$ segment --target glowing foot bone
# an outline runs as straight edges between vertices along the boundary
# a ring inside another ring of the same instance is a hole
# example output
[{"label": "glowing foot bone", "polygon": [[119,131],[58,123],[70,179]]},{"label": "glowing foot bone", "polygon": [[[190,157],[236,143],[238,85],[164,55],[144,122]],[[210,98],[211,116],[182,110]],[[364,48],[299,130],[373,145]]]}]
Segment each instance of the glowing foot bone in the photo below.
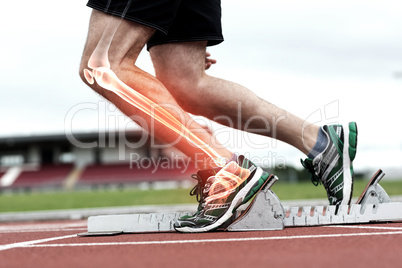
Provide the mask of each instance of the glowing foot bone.
[{"label": "glowing foot bone", "polygon": [[208,196],[205,200],[206,203],[219,200],[221,204],[225,203],[228,196],[235,191],[238,186],[242,183],[249,177],[251,173],[249,169],[242,168],[235,162],[230,162],[223,168],[213,177],[210,178],[212,182],[211,186],[206,188],[204,191],[206,194],[208,191]]}]

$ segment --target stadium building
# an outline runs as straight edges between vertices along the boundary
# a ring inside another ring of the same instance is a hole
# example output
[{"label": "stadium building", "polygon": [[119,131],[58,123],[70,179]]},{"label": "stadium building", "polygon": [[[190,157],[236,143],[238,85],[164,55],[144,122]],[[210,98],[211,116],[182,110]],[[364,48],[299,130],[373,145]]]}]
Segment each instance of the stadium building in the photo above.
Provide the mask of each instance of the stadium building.
[{"label": "stadium building", "polygon": [[103,133],[94,132],[89,133],[42,135],[14,137],[0,137],[0,191],[7,191],[41,189],[69,189],[103,187],[122,187],[154,184],[158,182],[170,182],[189,183],[191,174],[195,171],[186,157],[171,146],[162,146],[151,139],[141,130],[136,131]]}]

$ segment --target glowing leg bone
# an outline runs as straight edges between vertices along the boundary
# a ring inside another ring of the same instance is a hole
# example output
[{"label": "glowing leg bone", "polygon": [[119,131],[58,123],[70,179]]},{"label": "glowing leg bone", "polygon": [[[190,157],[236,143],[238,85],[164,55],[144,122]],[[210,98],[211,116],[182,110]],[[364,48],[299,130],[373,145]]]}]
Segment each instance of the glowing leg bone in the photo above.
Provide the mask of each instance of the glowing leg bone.
[{"label": "glowing leg bone", "polygon": [[105,67],[95,68],[92,73],[97,83],[103,88],[113,92],[123,99],[123,100],[139,109],[153,118],[171,129],[179,135],[183,137],[192,143],[197,147],[201,149],[215,161],[217,165],[222,165],[221,160],[222,157],[214,150],[191,132],[179,121],[163,108],[146,97],[132,89],[122,82],[111,69]]},{"label": "glowing leg bone", "polygon": [[178,120],[166,110],[143,95],[133,89],[120,80],[114,72],[110,68],[108,57],[108,51],[116,31],[119,26],[120,20],[113,18],[111,23],[108,24],[96,48],[90,58],[88,63],[88,67],[93,70],[84,69],[84,75],[88,83],[92,85],[95,81],[99,86],[109,91],[113,92],[130,105],[132,105],[153,118],[167,127],[207,154],[218,166],[223,166],[225,163],[223,157],[217,153],[214,149],[195,135]]}]

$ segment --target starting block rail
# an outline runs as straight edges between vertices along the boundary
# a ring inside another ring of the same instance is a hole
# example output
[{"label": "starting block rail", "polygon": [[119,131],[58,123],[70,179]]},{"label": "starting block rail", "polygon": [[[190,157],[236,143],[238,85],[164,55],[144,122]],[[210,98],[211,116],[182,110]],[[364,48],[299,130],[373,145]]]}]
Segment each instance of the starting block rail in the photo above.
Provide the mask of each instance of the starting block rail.
[{"label": "starting block rail", "polygon": [[[291,207],[287,210],[284,209],[279,199],[271,189],[272,185],[279,179],[275,176],[271,176],[264,187],[244,209],[240,208],[236,211],[235,215],[225,224],[219,229],[226,231],[251,231],[274,230],[281,230],[287,227],[317,226],[326,225],[352,224],[376,222],[389,222],[402,221],[402,202],[392,202],[386,192],[379,184],[380,180],[386,175],[380,169],[371,179],[356,203],[352,205],[336,206],[317,206]],[[168,232],[174,231],[173,225],[176,220],[182,216],[193,214],[189,212],[173,212],[169,213],[160,213],[92,216],[88,218],[88,233],[78,234],[80,236],[113,235],[125,233]]]}]

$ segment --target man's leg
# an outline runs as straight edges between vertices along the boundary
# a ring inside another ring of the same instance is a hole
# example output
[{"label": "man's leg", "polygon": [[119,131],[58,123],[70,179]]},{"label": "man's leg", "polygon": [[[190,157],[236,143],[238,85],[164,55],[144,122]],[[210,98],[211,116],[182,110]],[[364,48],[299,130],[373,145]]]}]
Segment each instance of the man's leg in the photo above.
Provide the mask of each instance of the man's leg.
[{"label": "man's leg", "polygon": [[[206,42],[185,42],[159,45],[151,47],[150,52],[155,69],[157,78],[166,86],[176,100],[186,111],[196,115],[201,115],[228,126],[243,130],[246,128],[255,133],[278,139],[296,147],[307,155],[315,145],[319,127],[308,123],[296,116],[260,98],[246,88],[238,84],[210,76],[205,73],[205,64]],[[239,103],[242,107],[239,112]]]},{"label": "man's leg", "polygon": [[[100,72],[98,66],[117,75],[120,81],[111,81],[119,85],[123,83],[132,90],[141,94],[157,104],[161,105],[174,117],[197,136],[203,142],[214,149],[219,155],[225,158],[231,158],[232,153],[223,147],[206,131],[189,117],[178,105],[165,86],[154,77],[135,66],[136,59],[147,41],[156,30],[130,21],[120,19],[94,10],[91,16],[87,41],[84,50],[80,67],[80,76],[91,88],[113,103],[124,113],[138,123],[157,138],[166,143],[174,143],[175,147],[193,159],[200,160],[199,166],[203,168],[213,166],[211,159],[204,151],[193,144],[188,139],[182,138],[178,132],[171,129],[163,123],[151,118],[149,112],[141,110],[124,100],[120,95],[101,86],[95,81],[90,80]],[[106,54],[107,60],[101,57]],[[98,45],[97,53],[94,52]],[[106,46],[107,52],[104,52]]]},{"label": "man's leg", "polygon": [[[199,168],[209,168],[204,171],[217,173],[205,179],[204,186],[209,184],[212,190],[202,189],[202,193],[206,199],[206,191],[210,193],[205,201],[209,204],[202,202],[190,227],[181,225],[176,227],[182,231],[209,231],[217,228],[231,217],[236,208],[253,197],[263,186],[268,177],[267,173],[243,157],[238,157],[215,142],[210,134],[195,122],[182,110],[178,107],[176,102],[163,85],[158,80],[135,67],[135,61],[146,41],[152,34],[153,30],[143,26],[94,11],[90,23],[90,29],[80,69],[80,74],[83,80],[97,92],[112,102],[128,116],[140,116],[132,119],[140,122],[144,119],[147,126],[152,126],[152,132],[158,139],[167,143],[175,141],[175,147],[193,159],[198,158],[196,163]],[[156,119],[153,123],[150,110],[155,107],[158,111],[159,116],[167,115],[159,123]],[[193,134],[192,130],[197,131],[197,139],[186,139],[181,136],[182,133]],[[171,114],[162,114],[157,104],[169,105],[166,110]],[[192,141],[203,140],[205,147],[196,147]],[[226,164],[220,161],[222,157],[228,160]],[[177,128],[176,120],[181,125]],[[208,154],[213,150],[214,155]],[[182,124],[188,127],[186,130]]]},{"label": "man's leg", "polygon": [[[320,127],[308,124],[303,120],[272,104],[259,98],[253,93],[240,85],[207,75],[204,70],[205,62],[206,42],[182,43],[165,44],[152,47],[150,51],[158,79],[163,82],[178,102],[185,110],[194,114],[205,116],[220,123],[239,129],[252,129],[254,133],[261,134],[283,141],[297,148],[309,156],[302,164],[312,175],[312,180],[316,186],[320,180],[326,189],[330,204],[336,205],[341,204],[350,204],[353,186],[353,167],[352,162],[355,158],[357,142],[357,127],[353,121],[347,128],[337,125]],[[241,110],[237,109],[241,103]]]}]

